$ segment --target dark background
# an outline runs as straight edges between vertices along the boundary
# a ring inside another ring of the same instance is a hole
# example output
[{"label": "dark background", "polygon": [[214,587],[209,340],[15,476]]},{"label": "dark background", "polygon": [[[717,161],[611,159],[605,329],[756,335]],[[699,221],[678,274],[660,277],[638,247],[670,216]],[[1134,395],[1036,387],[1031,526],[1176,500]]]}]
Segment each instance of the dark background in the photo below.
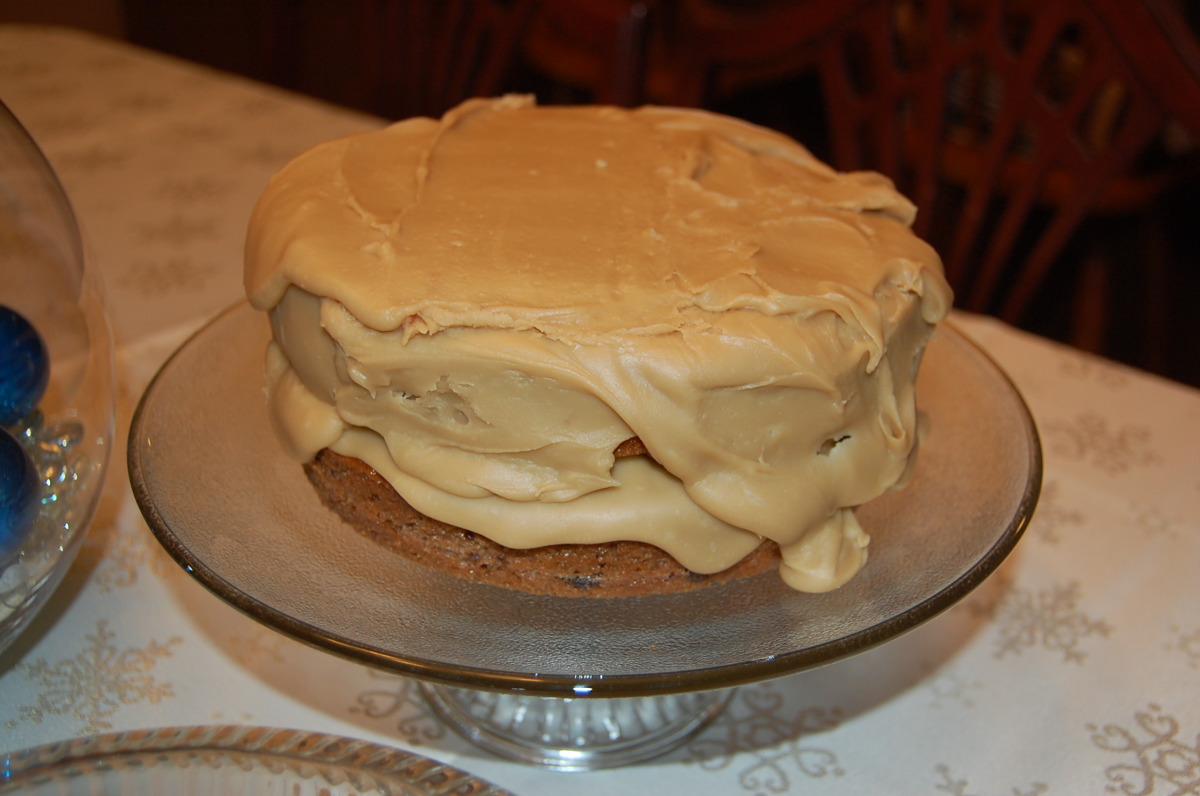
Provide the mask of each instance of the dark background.
[{"label": "dark background", "polygon": [[[189,4],[149,0],[0,0],[0,22],[32,22],[74,25],[388,118],[443,111],[434,100],[403,90],[398,45],[388,32],[397,28],[396,3],[328,0],[208,0]],[[1140,213],[1086,222],[1063,257],[1085,259],[1086,245],[1099,240],[1121,267],[1112,271],[1107,289],[1121,301],[1113,305],[1102,326],[1083,335],[1071,329],[1062,309],[1064,297],[1079,289],[1078,268],[1064,268],[1021,324],[1026,329],[1200,387],[1200,342],[1196,314],[1200,307],[1200,179],[1182,179]],[[710,103],[711,108],[788,132],[824,158],[829,154],[812,77],[800,71],[757,83],[752,89],[729,93]],[[535,92],[541,102],[590,101],[594,96],[587,55],[542,52],[521,59],[506,72],[499,89]],[[1146,315],[1148,258],[1153,258],[1162,279],[1156,290],[1168,299],[1148,322]],[[1194,168],[1197,158],[1191,140],[1171,141],[1181,170]],[[1186,2],[1180,7],[1194,25],[1200,3]],[[1147,246],[1147,228],[1157,224],[1162,244]]]}]

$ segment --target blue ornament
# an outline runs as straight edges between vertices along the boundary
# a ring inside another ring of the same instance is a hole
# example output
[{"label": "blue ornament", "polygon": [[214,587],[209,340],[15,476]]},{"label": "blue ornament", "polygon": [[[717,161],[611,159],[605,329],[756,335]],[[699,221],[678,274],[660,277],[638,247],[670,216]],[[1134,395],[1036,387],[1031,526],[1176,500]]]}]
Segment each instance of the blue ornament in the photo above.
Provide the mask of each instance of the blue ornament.
[{"label": "blue ornament", "polygon": [[26,450],[8,431],[0,429],[0,566],[5,565],[10,556],[16,552],[30,533],[37,517],[40,500],[40,484],[34,463]]},{"label": "blue ornament", "polygon": [[8,307],[0,306],[0,424],[7,427],[15,424],[36,407],[47,386],[49,375],[49,355],[41,336],[23,316]]}]

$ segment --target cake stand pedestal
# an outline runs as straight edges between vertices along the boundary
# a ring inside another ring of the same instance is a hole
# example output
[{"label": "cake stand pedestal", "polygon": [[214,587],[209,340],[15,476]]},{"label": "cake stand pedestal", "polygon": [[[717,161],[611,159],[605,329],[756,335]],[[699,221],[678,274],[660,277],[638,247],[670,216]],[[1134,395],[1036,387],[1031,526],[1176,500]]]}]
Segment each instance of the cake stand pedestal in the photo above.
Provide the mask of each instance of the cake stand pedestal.
[{"label": "cake stand pedestal", "polygon": [[540,697],[514,693],[499,693],[424,683],[420,686],[425,700],[448,726],[475,745],[500,756],[549,769],[576,772],[616,767],[648,760],[674,750],[703,729],[723,711],[734,693],[734,689],[641,697],[605,698]]}]

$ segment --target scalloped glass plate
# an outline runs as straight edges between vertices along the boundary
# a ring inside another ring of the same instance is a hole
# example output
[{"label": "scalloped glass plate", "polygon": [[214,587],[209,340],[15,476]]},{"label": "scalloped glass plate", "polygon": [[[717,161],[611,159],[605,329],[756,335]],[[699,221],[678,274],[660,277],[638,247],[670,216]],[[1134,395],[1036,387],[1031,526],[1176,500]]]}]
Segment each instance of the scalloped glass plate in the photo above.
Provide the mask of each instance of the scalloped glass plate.
[{"label": "scalloped glass plate", "polygon": [[1000,564],[1019,539],[1034,509],[1041,483],[1041,453],[1035,426],[1018,392],[993,362],[951,326],[943,325],[927,350],[918,387],[921,406],[930,418],[930,432],[909,486],[859,508],[860,520],[872,537],[871,560],[850,584],[824,595],[800,594],[783,585],[774,573],[681,595],[601,599],[536,596],[468,582],[382,551],[323,507],[298,464],[284,456],[272,435],[263,397],[263,362],[269,330],[265,317],[241,303],[220,315],[174,353],[145,392],[133,420],[128,451],[130,478],[138,504],[161,544],[191,574],[221,598],[270,627],[336,654],[439,684],[550,696],[638,696],[730,687],[821,665],[874,646],[932,617],[966,595]]},{"label": "scalloped glass plate", "polygon": [[450,796],[512,796],[503,790],[459,770],[409,752],[352,739],[317,733],[268,728],[219,725],[167,728],[90,736],[46,745],[9,754],[0,773],[0,794],[56,794],[69,793],[174,794],[181,796],[212,794],[274,794],[326,796]]}]

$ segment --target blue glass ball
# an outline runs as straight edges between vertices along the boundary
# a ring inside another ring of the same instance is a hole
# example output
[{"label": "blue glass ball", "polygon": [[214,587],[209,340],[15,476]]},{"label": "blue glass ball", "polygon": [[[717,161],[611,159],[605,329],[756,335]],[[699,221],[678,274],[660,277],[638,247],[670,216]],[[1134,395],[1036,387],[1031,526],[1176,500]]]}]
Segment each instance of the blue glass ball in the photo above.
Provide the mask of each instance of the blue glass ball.
[{"label": "blue glass ball", "polygon": [[16,551],[32,530],[40,502],[40,485],[35,465],[27,451],[8,431],[0,429],[0,566]]},{"label": "blue glass ball", "polygon": [[34,327],[20,314],[8,307],[0,306],[0,425],[11,427],[36,407],[46,388],[49,376],[49,355],[43,340]]}]

